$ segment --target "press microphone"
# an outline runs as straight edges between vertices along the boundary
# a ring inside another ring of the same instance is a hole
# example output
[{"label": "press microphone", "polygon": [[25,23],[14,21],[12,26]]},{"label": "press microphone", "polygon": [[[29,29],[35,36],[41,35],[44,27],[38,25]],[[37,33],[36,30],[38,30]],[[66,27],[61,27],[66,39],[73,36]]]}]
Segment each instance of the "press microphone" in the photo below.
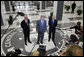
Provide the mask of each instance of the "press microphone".
[{"label": "press microphone", "polygon": [[11,25],[13,24],[13,16],[11,14],[9,17],[8,24]]},{"label": "press microphone", "polygon": [[26,15],[22,12],[17,12],[18,15],[22,16]]}]

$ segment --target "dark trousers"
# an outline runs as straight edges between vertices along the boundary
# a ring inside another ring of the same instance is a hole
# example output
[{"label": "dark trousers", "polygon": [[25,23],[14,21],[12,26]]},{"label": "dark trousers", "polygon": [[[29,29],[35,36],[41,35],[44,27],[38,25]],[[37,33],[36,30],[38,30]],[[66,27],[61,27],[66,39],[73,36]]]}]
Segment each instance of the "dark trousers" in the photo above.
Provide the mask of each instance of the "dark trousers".
[{"label": "dark trousers", "polygon": [[[51,38],[52,38],[52,41],[53,41],[54,45],[56,46],[56,43],[55,43],[54,38],[55,38],[55,30],[52,31],[49,31],[49,38],[48,41],[50,41]],[[51,37],[52,36],[52,37]]]},{"label": "dark trousers", "polygon": [[74,13],[74,9],[72,7],[72,12],[70,13]]},{"label": "dark trousers", "polygon": [[44,33],[38,32],[38,37],[37,42],[39,45],[39,41],[42,45],[44,37]]},{"label": "dark trousers", "polygon": [[30,34],[25,34],[24,32],[24,39],[26,45],[27,43],[27,39],[29,43],[30,41]]}]

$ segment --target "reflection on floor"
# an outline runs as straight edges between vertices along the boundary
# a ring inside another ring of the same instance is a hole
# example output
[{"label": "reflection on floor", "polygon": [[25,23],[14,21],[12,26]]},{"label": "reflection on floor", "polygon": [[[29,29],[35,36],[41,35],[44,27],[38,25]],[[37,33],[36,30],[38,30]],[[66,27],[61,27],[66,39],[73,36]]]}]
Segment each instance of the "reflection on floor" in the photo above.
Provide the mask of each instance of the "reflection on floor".
[{"label": "reflection on floor", "polygon": [[[8,34],[7,35],[4,39],[3,42],[3,47],[2,45],[3,50],[5,53],[5,54],[9,51],[14,49],[19,48],[21,49],[23,54],[26,55],[28,55],[29,51],[30,53],[33,47],[34,47],[33,51],[38,50],[36,49],[40,46],[36,44],[37,40],[37,33],[35,31],[31,31],[30,37],[32,42],[32,44],[28,43],[27,42],[27,46],[24,45],[24,37],[22,31],[22,29],[20,28],[17,29],[12,31]],[[48,40],[48,32],[46,32],[44,38],[44,45],[46,45],[46,49],[48,53],[48,55],[51,54],[55,53],[57,51],[52,41],[52,39],[49,43]],[[59,32],[60,31],[56,32],[56,35],[55,42],[59,48],[59,49],[64,47],[65,46],[63,42],[62,43],[63,38],[59,36],[62,36],[58,33],[61,33]],[[35,44],[35,48],[34,46]],[[63,45],[64,45],[64,46],[63,47]]]}]

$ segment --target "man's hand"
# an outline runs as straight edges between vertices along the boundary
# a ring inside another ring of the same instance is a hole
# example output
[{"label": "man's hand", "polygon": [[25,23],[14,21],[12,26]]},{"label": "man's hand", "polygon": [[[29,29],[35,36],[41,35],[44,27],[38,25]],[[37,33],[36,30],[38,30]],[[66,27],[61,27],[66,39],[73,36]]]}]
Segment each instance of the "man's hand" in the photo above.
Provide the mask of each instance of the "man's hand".
[{"label": "man's hand", "polygon": [[61,56],[65,56],[66,50],[63,50],[60,55]]},{"label": "man's hand", "polygon": [[76,41],[75,44],[78,44],[79,42],[80,41]]},{"label": "man's hand", "polygon": [[69,28],[69,27],[65,29],[67,30],[71,29]]}]

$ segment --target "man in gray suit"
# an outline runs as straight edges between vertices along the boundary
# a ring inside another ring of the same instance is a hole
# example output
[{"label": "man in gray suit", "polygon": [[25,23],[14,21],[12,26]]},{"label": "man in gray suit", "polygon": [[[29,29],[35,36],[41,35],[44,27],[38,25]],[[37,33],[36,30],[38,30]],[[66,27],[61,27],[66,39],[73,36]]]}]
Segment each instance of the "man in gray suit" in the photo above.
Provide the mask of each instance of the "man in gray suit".
[{"label": "man in gray suit", "polygon": [[44,33],[47,29],[47,24],[45,19],[44,21],[44,16],[41,16],[41,19],[37,21],[36,30],[38,33],[37,45],[38,43],[39,45],[39,41],[40,41],[42,45],[43,43]]}]

